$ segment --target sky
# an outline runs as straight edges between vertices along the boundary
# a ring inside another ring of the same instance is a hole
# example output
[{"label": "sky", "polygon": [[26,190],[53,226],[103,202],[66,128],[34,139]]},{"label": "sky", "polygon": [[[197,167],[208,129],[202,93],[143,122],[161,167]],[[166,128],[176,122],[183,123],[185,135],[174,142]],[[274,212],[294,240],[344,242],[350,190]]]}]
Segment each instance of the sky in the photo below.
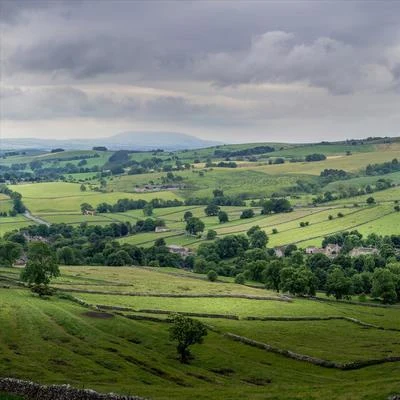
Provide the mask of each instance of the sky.
[{"label": "sky", "polygon": [[187,133],[201,138],[229,142],[256,142],[267,141],[300,142],[400,135],[400,1],[192,1],[74,0],[68,1],[0,0],[0,136],[4,138],[85,138],[110,136],[125,131],[158,131]]}]

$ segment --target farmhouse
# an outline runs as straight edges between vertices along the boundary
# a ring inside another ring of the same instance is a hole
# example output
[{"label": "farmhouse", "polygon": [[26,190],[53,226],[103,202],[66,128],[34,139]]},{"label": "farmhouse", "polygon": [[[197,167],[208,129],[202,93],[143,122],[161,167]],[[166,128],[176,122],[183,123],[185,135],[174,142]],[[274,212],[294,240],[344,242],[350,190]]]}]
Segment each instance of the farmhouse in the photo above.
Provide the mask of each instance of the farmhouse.
[{"label": "farmhouse", "polygon": [[157,226],[155,229],[155,233],[159,233],[168,232],[171,230],[169,228],[160,226]]},{"label": "farmhouse", "polygon": [[349,253],[350,256],[355,257],[362,255],[371,255],[376,254],[378,253],[378,249],[373,247],[354,247]]},{"label": "farmhouse", "polygon": [[325,248],[325,254],[328,256],[335,256],[339,254],[342,248],[337,244],[328,244]]},{"label": "farmhouse", "polygon": [[329,257],[335,257],[339,254],[341,250],[341,246],[337,244],[328,244],[325,248],[311,247],[307,247],[305,251],[306,251],[306,254],[323,254]]},{"label": "farmhouse", "polygon": [[192,251],[188,248],[176,245],[168,245],[167,248],[171,253],[178,254],[184,257],[186,257],[192,254]]},{"label": "farmhouse", "polygon": [[96,215],[96,211],[94,210],[84,210],[83,214],[85,215],[89,215],[94,216]]},{"label": "farmhouse", "polygon": [[312,247],[307,247],[305,250],[306,254],[325,254],[325,250],[324,248]]}]

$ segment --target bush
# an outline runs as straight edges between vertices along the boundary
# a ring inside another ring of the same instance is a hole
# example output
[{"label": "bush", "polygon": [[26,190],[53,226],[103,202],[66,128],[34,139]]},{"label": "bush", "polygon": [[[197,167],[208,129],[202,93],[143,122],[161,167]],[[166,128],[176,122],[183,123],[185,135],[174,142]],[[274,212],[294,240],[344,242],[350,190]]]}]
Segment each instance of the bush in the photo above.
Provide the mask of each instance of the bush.
[{"label": "bush", "polygon": [[242,285],[244,284],[246,279],[245,280],[245,275],[242,273],[240,273],[236,275],[235,279],[235,283],[238,284],[242,284]]},{"label": "bush", "polygon": [[212,282],[215,282],[217,280],[218,276],[216,272],[217,271],[211,270],[209,272],[208,270],[207,276],[208,280]]},{"label": "bush", "polygon": [[206,237],[207,240],[212,240],[216,238],[217,234],[218,233],[214,230],[208,230]]},{"label": "bush", "polygon": [[272,234],[277,234],[278,233],[278,229],[277,228],[273,228],[272,230]]}]

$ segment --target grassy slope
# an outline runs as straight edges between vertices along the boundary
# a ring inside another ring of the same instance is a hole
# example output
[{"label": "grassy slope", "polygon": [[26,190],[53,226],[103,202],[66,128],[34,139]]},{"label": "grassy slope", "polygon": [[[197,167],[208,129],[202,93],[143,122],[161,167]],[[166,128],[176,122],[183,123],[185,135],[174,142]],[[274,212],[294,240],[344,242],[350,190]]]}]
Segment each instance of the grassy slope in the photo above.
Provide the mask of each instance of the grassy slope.
[{"label": "grassy slope", "polygon": [[[70,383],[78,387],[90,387],[98,390],[137,394],[155,399],[182,398],[213,399],[217,398],[236,399],[238,394],[245,399],[375,399],[386,399],[389,394],[400,390],[398,379],[400,363],[395,363],[343,372],[313,366],[227,340],[222,335],[210,332],[203,345],[193,347],[195,358],[189,367],[176,362],[174,345],[168,339],[167,325],[161,323],[139,322],[117,317],[109,319],[90,318],[84,314],[88,309],[61,299],[39,300],[22,289],[0,289],[2,304],[0,311],[0,346],[1,352],[0,375],[10,375],[46,383]],[[363,328],[343,321],[306,322],[268,322],[216,320],[203,320],[225,332],[233,332],[282,347],[340,361],[399,354],[398,333]],[[319,315],[345,315],[388,327],[400,327],[398,308],[380,309],[335,303],[320,303],[297,299],[292,303],[237,299],[179,299],[110,295],[78,294],[89,302],[116,305],[182,311],[228,313],[241,315],[292,315],[296,316]],[[232,284],[211,283],[183,272],[176,274],[166,270],[151,271],[146,269],[78,267],[63,268],[59,284],[65,287],[81,287],[80,283],[96,288],[99,282],[114,290],[113,284],[133,285],[131,290],[144,289],[155,292],[188,293],[210,292],[229,293],[236,292],[265,294],[265,291]],[[2,269],[0,273],[13,275],[15,271]]]},{"label": "grassy slope", "polygon": [[10,185],[10,188],[22,194],[24,203],[32,213],[40,214],[47,213],[70,212],[79,212],[81,203],[89,202],[94,207],[102,202],[115,203],[119,199],[125,198],[149,200],[154,198],[173,199],[180,198],[179,194],[168,191],[156,193],[132,193],[114,192],[104,193],[87,190],[86,192],[80,192],[80,184],[59,182],[52,182],[48,183]]}]

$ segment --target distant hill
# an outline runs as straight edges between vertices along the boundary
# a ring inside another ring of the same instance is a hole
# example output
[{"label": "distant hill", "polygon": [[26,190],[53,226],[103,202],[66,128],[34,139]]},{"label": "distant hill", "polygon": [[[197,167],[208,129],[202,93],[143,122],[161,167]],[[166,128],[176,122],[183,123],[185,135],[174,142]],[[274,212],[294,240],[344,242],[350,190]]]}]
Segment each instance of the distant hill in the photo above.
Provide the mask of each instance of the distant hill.
[{"label": "distant hill", "polygon": [[203,148],[221,144],[220,142],[204,140],[190,135],[174,132],[123,132],[110,137],[103,138],[59,140],[49,139],[24,138],[12,139],[5,138],[0,141],[1,149],[38,149],[49,150],[55,148],[62,148],[66,150],[75,150],[79,149],[83,150],[90,149],[94,146],[105,146],[112,150],[128,149],[131,150],[143,150],[162,149],[171,151],[177,150]]}]

